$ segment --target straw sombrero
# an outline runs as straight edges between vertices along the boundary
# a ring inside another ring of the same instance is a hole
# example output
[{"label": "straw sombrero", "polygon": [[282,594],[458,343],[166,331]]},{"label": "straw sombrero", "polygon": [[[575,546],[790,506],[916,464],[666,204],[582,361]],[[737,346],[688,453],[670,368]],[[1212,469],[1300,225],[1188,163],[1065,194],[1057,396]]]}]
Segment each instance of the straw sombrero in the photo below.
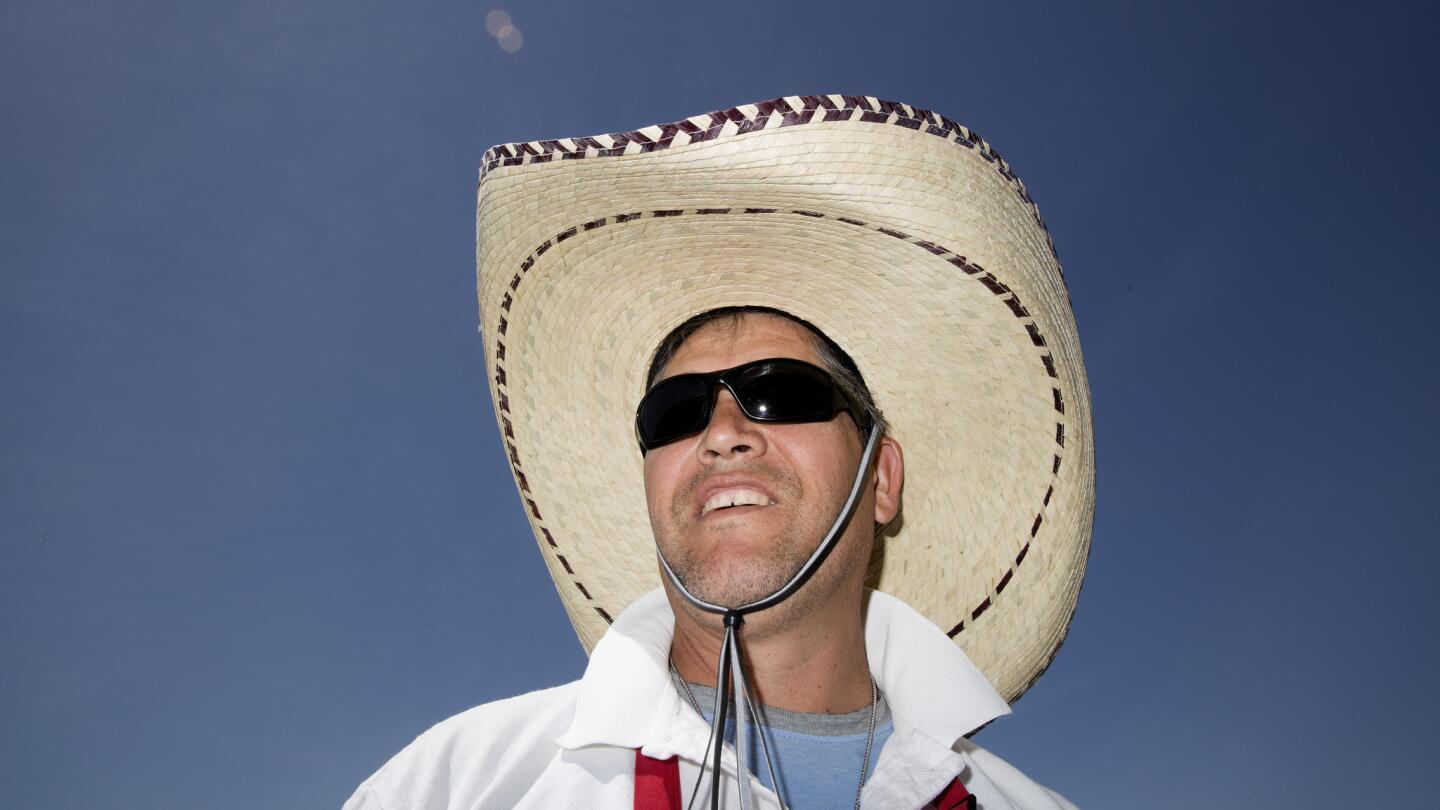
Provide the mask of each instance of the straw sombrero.
[{"label": "straw sombrero", "polygon": [[914,607],[957,642],[1007,700],[1016,699],[1043,672],[1064,638],[1083,578],[1093,519],[1094,467],[1090,398],[1064,279],[1047,231],[1025,187],[995,150],[969,129],[924,109],[863,96],[789,96],[627,132],[496,146],[483,155],[477,214],[478,296],[496,414],[523,506],[577,634],[588,651],[627,604],[659,583],[632,420],[651,354],[665,333],[695,314],[722,306],[753,305],[782,309],[816,325],[854,358],[904,449],[907,469],[902,515],[877,546],[870,582]]}]

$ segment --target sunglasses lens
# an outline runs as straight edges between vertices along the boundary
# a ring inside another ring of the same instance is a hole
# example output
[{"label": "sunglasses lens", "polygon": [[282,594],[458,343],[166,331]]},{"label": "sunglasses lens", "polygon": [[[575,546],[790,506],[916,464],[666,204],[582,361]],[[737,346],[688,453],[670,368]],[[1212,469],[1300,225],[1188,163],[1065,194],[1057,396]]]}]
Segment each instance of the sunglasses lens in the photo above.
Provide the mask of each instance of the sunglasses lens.
[{"label": "sunglasses lens", "polygon": [[704,377],[678,376],[659,383],[644,397],[637,414],[637,425],[642,441],[649,447],[661,445],[703,429],[708,417],[709,387]]},{"label": "sunglasses lens", "polygon": [[753,419],[778,422],[822,420],[833,414],[833,390],[828,378],[801,368],[771,367],[761,368],[736,387],[745,409]]},{"label": "sunglasses lens", "polygon": [[679,375],[658,383],[642,399],[637,412],[637,430],[643,450],[652,449],[704,430],[710,418],[714,386],[724,384],[734,391],[745,414],[752,421],[790,423],[824,421],[835,415],[836,389],[833,380],[824,370],[798,360],[772,359],[758,361],[721,372]]}]

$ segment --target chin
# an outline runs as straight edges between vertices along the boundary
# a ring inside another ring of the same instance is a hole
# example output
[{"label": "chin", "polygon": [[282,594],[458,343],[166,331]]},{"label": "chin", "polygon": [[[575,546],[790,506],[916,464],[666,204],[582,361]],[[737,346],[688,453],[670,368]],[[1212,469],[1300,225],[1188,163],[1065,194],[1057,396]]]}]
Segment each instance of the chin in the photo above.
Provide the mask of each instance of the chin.
[{"label": "chin", "polygon": [[780,564],[764,555],[731,556],[720,565],[710,566],[707,574],[686,576],[686,572],[676,570],[691,592],[705,601],[728,607],[741,606],[769,596],[784,585],[802,561]]},{"label": "chin", "polygon": [[794,537],[797,532],[783,528],[760,531],[746,520],[736,524],[716,526],[700,533],[700,541],[664,542],[666,558],[687,589],[697,597],[707,602],[728,607],[737,607],[767,597],[787,583],[813,551],[813,545],[807,548]]}]

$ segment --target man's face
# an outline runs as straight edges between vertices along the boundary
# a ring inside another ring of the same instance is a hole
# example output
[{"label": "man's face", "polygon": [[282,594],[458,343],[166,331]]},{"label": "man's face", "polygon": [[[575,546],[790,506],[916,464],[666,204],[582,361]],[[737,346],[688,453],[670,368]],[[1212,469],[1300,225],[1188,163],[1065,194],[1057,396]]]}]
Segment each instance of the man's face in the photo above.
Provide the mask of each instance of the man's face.
[{"label": "man's face", "polygon": [[[785,583],[816,548],[844,503],[863,450],[860,432],[847,413],[820,423],[765,424],[748,421],[729,392],[720,388],[709,425],[700,433],[649,451],[644,458],[645,489],[651,523],[660,549],[690,591],[705,601],[733,607],[767,596]],[[688,338],[662,372],[660,379],[685,373],[715,371],[769,357],[795,358],[823,367],[804,327],[781,317],[747,313],[733,330],[728,318],[710,323]],[[844,553],[838,548],[825,567],[832,574],[816,580],[832,580],[853,568],[857,555],[862,566],[869,547]],[[873,501],[868,492],[850,528],[868,534]],[[824,586],[813,580],[807,589]]]}]

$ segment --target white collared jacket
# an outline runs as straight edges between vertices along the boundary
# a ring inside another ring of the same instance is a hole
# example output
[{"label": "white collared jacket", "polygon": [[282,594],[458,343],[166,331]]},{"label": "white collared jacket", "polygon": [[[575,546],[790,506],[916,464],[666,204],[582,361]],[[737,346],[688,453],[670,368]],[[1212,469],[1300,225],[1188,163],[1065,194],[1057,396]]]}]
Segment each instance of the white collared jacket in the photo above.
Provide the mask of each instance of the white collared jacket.
[{"label": "white collared jacket", "polygon": [[[636,750],[661,761],[678,755],[682,786],[694,785],[708,741],[709,725],[681,700],[666,665],[675,620],[661,588],[640,598],[621,614],[593,651],[586,671],[579,681],[472,708],[429,729],[360,785],[343,810],[467,810],[561,808],[632,809]],[[957,777],[977,799],[980,810],[1074,808],[1070,803],[962,736],[1010,710],[980,672],[940,630],[905,604],[880,592],[871,592],[866,617],[867,654],[875,678],[889,704],[895,726],[862,793],[862,807],[875,810],[910,810],[924,807]],[[735,756],[728,746],[723,761],[722,791],[734,803]],[[777,796],[751,777],[761,808],[778,810]]]}]

